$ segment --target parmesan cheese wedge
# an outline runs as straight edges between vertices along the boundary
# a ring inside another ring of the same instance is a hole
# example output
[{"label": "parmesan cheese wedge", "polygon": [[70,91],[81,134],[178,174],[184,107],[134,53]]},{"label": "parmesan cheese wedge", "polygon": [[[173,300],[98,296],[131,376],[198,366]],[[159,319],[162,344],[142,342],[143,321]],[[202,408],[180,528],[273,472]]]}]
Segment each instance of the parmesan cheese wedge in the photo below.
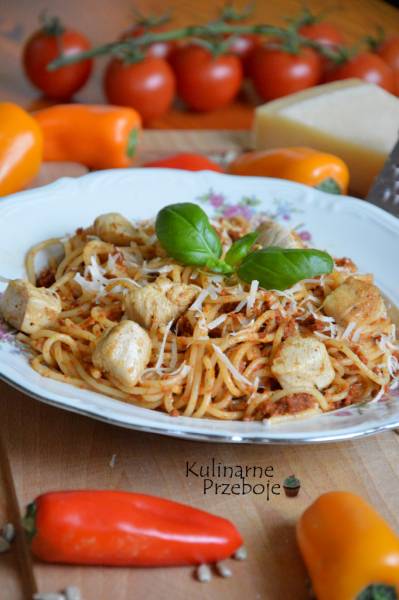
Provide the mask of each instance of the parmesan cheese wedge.
[{"label": "parmesan cheese wedge", "polygon": [[256,149],[261,150],[289,146],[306,146],[337,155],[345,161],[349,167],[351,179],[351,193],[362,196],[366,195],[375,177],[382,168],[387,156],[397,140],[399,127],[399,99],[377,86],[353,79],[318,86],[268,103],[257,108],[254,127],[254,142]]}]

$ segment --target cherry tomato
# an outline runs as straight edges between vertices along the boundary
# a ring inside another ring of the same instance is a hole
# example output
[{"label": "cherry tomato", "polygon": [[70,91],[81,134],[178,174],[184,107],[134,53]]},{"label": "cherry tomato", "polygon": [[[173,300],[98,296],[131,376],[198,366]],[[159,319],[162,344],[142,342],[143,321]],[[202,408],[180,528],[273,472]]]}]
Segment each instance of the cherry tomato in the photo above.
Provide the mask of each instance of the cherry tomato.
[{"label": "cherry tomato", "polygon": [[112,104],[131,107],[137,110],[145,122],[161,116],[169,110],[175,94],[175,77],[169,64],[163,59],[151,57],[147,57],[139,62],[127,64],[116,57],[109,62],[104,75],[104,90],[108,101]]},{"label": "cherry tomato", "polygon": [[212,56],[211,52],[197,45],[192,44],[177,49],[173,57],[173,66],[176,76],[178,94],[190,108],[199,111],[211,111],[225,106],[233,100],[239,91],[242,80],[242,68],[239,58],[231,54],[224,54],[216,57]]},{"label": "cherry tomato", "polygon": [[363,52],[352,58],[343,64],[330,68],[325,77],[325,81],[329,82],[351,78],[358,78],[370,83],[373,83],[385,89],[389,92],[393,93],[395,89],[395,80],[393,70],[378,56],[370,52]]},{"label": "cherry tomato", "polygon": [[392,68],[394,72],[395,84],[395,94],[399,96],[399,36],[393,36],[389,38],[378,48],[377,53],[384,61],[387,64]]},{"label": "cherry tomato", "polygon": [[301,26],[299,30],[300,35],[306,38],[317,42],[320,44],[329,48],[342,46],[344,43],[344,39],[341,33],[333,24],[321,21],[323,22],[316,22]]},{"label": "cherry tomato", "polygon": [[[178,44],[173,40],[171,41],[161,41],[148,45],[145,50],[145,55],[157,58],[162,58],[168,60]],[[137,25],[123,33],[120,38],[122,40],[126,40],[130,38],[136,38],[146,33],[153,33],[165,30],[162,26],[153,27],[149,28],[142,25]]]},{"label": "cherry tomato", "polygon": [[316,85],[320,82],[322,71],[322,64],[320,56],[310,48],[302,48],[296,55],[269,45],[255,49],[252,55],[250,69],[250,75],[256,90],[263,100],[271,100],[291,94]]},{"label": "cherry tomato", "polygon": [[[255,48],[261,44],[259,37],[254,34],[241,34],[243,35],[234,36],[231,42],[228,47],[229,53],[236,55],[241,60],[244,71],[244,73],[248,73],[250,61],[250,57]],[[226,35],[227,38],[232,36]]]},{"label": "cherry tomato", "polygon": [[55,59],[62,52],[69,56],[90,49],[90,44],[86,37],[76,31],[66,29],[54,30],[50,27],[45,26],[30,37],[26,43],[23,52],[23,64],[26,75],[33,85],[44,93],[47,97],[58,100],[68,100],[85,84],[89,77],[92,69],[92,60],[86,60],[75,64],[62,67],[54,71],[47,71],[47,65]]}]

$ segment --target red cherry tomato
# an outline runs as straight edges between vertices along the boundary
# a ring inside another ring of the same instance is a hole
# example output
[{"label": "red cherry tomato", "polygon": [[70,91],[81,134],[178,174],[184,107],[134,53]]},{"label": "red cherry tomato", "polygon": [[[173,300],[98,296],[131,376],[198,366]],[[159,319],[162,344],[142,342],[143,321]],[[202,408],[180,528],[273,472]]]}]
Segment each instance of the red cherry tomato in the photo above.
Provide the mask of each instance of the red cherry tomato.
[{"label": "red cherry tomato", "polygon": [[300,35],[306,38],[317,42],[322,45],[330,48],[342,46],[344,43],[344,39],[341,33],[333,24],[321,21],[323,22],[316,22],[301,26],[299,30]]},{"label": "red cherry tomato", "polygon": [[[247,74],[249,67],[250,57],[255,48],[259,46],[261,42],[258,36],[254,34],[241,34],[243,35],[233,36],[232,42],[229,45],[228,49],[229,53],[236,55],[241,60],[244,71]],[[227,38],[232,36],[226,35]]]},{"label": "red cherry tomato", "polygon": [[188,45],[177,49],[173,56],[172,64],[176,75],[178,94],[190,108],[199,111],[211,111],[225,106],[233,100],[239,91],[242,80],[242,68],[239,58],[231,54],[224,54],[216,57],[212,56],[211,52],[197,45]]},{"label": "red cherry tomato", "polygon": [[114,58],[109,62],[104,75],[104,90],[108,101],[112,104],[131,107],[137,110],[145,122],[160,117],[169,110],[175,95],[175,77],[169,64],[163,59],[151,57],[147,57],[138,63],[125,64],[121,59]]},{"label": "red cherry tomato", "polygon": [[363,52],[352,58],[346,62],[340,65],[331,67],[324,78],[327,82],[347,79],[350,78],[358,78],[370,83],[373,83],[385,89],[389,92],[394,93],[395,87],[394,71],[378,56],[370,52]]},{"label": "red cherry tomato", "polygon": [[[168,60],[175,49],[177,45],[177,41],[161,41],[148,45],[145,50],[145,55],[157,58],[162,58]],[[136,38],[146,33],[153,33],[163,31],[165,30],[162,26],[150,27],[146,27],[142,25],[137,25],[123,33],[120,38],[122,40],[126,40],[130,38]]]},{"label": "red cherry tomato", "polygon": [[387,64],[392,68],[394,72],[395,86],[395,91],[396,95],[399,95],[399,36],[393,36],[387,39],[377,50],[377,53],[384,61]]},{"label": "red cherry tomato", "polygon": [[89,77],[92,69],[92,60],[87,60],[71,65],[65,66],[53,71],[47,71],[47,65],[55,59],[62,52],[69,56],[90,49],[90,44],[86,37],[76,31],[61,28],[60,33],[53,33],[51,28],[46,26],[33,34],[26,43],[23,52],[23,64],[26,75],[33,85],[44,93],[47,97],[58,100],[68,100],[85,84]]},{"label": "red cherry tomato", "polygon": [[310,48],[303,48],[296,54],[289,53],[281,49],[270,46],[264,46],[254,50],[251,58],[250,73],[255,88],[263,100],[273,100],[302,90],[316,85],[320,82],[322,71],[322,65],[320,56]]}]

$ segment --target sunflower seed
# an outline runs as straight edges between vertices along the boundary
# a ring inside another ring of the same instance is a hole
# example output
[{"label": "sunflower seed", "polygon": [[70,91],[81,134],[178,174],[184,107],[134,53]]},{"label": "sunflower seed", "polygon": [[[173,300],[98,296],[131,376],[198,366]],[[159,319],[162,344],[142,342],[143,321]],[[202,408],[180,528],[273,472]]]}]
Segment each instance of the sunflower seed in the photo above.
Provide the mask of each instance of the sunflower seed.
[{"label": "sunflower seed", "polygon": [[212,574],[210,569],[208,565],[204,564],[201,565],[200,564],[196,571],[196,576],[198,580],[202,583],[210,582],[212,578]]},{"label": "sunflower seed", "polygon": [[7,552],[10,548],[10,544],[5,538],[1,537],[0,537],[0,553],[4,553]]},{"label": "sunflower seed", "polygon": [[247,558],[247,551],[245,547],[243,546],[241,546],[241,547],[237,549],[235,553],[233,554],[233,558],[237,560],[246,560]]},{"label": "sunflower seed", "polygon": [[65,596],[65,600],[81,600],[80,590],[75,586],[68,586],[64,591]]},{"label": "sunflower seed", "polygon": [[221,561],[222,562],[217,562],[215,566],[217,572],[221,577],[225,577],[225,578],[233,576],[232,575],[232,571],[229,566],[225,562]]},{"label": "sunflower seed", "polygon": [[10,543],[14,540],[15,536],[15,528],[13,524],[11,523],[7,523],[3,526],[2,531],[2,536],[6,541]]}]

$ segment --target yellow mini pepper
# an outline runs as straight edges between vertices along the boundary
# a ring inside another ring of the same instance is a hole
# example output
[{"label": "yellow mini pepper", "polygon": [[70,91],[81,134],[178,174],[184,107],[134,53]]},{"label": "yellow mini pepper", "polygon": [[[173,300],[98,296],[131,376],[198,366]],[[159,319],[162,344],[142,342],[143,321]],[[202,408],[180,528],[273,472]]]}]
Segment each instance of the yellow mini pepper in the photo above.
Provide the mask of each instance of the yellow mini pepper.
[{"label": "yellow mini pepper", "polygon": [[39,170],[42,159],[42,133],[38,124],[25,110],[13,103],[3,102],[0,106],[0,196],[4,196],[21,190],[35,177]]},{"label": "yellow mini pepper", "polygon": [[[311,579],[313,590],[318,600],[359,600],[375,598],[383,599],[399,598],[399,538],[379,514],[370,505],[357,495],[345,492],[329,492],[319,497],[302,515],[297,526],[297,540]],[[379,592],[373,596],[373,589]]]},{"label": "yellow mini pepper", "polygon": [[302,147],[291,147],[264,151],[244,153],[229,165],[228,171],[232,174],[239,175],[272,177],[291,180],[327,191],[331,193],[338,193],[345,194],[348,188],[349,180],[349,170],[345,163],[338,156],[320,152],[310,148]]}]

